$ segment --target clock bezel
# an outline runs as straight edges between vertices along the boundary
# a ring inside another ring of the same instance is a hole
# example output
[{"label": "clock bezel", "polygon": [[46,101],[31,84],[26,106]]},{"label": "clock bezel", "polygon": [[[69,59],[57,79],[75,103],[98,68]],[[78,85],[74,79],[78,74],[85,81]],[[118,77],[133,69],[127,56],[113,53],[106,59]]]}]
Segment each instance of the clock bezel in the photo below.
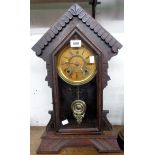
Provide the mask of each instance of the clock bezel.
[{"label": "clock bezel", "polygon": [[92,52],[95,57],[95,63],[94,61],[95,67],[95,71],[92,72],[91,75],[84,79],[80,81],[74,81],[68,78],[65,75],[62,71],[60,64],[59,64],[61,57],[67,48],[70,48],[68,44],[67,46],[66,46],[62,49],[57,57],[57,66],[56,64],[57,68],[58,74],[61,78],[63,80],[67,83],[73,85],[78,86],[79,84],[79,86],[87,83],[91,81],[95,76],[97,72],[97,66],[96,62],[97,56],[93,50],[86,45],[86,49],[90,51],[91,54]]}]

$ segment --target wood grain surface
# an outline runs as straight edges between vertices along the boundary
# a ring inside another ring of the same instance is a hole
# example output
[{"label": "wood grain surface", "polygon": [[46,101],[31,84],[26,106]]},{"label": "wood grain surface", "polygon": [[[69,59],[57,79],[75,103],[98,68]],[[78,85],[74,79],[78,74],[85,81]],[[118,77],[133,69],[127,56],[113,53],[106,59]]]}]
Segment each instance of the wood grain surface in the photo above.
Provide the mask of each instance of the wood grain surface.
[{"label": "wood grain surface", "polygon": [[[77,155],[124,155],[124,153],[123,152],[119,153],[98,153],[94,148],[90,147],[69,147],[64,149],[58,154],[50,154],[53,155],[74,155],[72,154]],[[31,127],[30,130],[30,155],[37,155],[36,152],[37,149],[40,143],[40,138],[43,133],[45,129],[45,127]],[[114,126],[114,130],[116,133],[120,130],[121,126]],[[43,154],[46,155],[50,155],[48,154]]]}]

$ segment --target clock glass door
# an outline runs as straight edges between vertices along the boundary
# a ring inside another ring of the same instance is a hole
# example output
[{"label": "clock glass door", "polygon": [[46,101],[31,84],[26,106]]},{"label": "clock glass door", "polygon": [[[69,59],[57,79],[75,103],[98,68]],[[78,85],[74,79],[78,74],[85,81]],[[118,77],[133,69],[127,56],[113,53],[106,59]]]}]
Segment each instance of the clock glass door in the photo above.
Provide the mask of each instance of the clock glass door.
[{"label": "clock glass door", "polygon": [[60,113],[59,111],[60,119],[60,125],[59,132],[66,133],[78,133],[78,131],[94,132],[98,132],[97,125],[97,58],[97,54],[82,40],[78,38],[78,40],[71,40],[81,44],[76,46],[75,46],[70,43],[66,44],[60,51],[57,56],[57,67],[58,79],[59,95]]}]

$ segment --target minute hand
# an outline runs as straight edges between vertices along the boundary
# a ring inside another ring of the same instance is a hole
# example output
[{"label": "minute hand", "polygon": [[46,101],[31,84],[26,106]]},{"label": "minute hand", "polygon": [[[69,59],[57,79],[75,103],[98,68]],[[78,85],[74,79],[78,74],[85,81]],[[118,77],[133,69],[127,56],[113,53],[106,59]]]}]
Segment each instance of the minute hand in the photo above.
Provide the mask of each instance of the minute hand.
[{"label": "minute hand", "polygon": [[73,64],[77,66],[81,66],[80,65],[79,63],[70,63],[68,64]]}]

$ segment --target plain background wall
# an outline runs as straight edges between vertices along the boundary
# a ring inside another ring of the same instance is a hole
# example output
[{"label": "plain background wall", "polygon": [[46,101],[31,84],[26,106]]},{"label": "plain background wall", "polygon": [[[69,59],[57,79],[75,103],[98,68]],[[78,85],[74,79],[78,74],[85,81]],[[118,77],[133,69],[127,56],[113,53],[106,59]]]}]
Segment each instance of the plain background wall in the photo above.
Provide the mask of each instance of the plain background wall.
[{"label": "plain background wall", "polygon": [[[31,89],[30,93],[31,99],[31,126],[42,126],[47,124],[50,118],[48,111],[53,109],[52,102],[52,94],[51,90],[48,86],[47,82],[45,80],[47,73],[45,63],[43,60],[36,56],[32,50],[31,55]],[[104,89],[103,98],[104,103],[103,108],[110,111],[108,115],[109,121],[114,125],[122,125],[124,122],[124,88],[123,90],[124,82],[123,83],[124,75],[124,69],[123,71],[124,63],[123,64],[124,56],[124,52],[123,47],[117,56],[113,57],[109,62],[109,66],[108,73],[111,79],[108,83],[108,86]],[[37,9],[31,10],[31,48],[35,44],[48,29],[50,24],[54,23],[66,10],[66,8],[64,9],[59,8],[60,11],[52,9],[45,9],[47,10]],[[103,11],[102,10],[102,6],[101,4],[97,10],[96,20],[114,36],[118,40],[123,44],[124,40],[123,33],[123,20],[121,19],[114,20],[114,19],[107,20]],[[58,12],[57,15],[53,13]],[[88,11],[89,13],[89,8]]]}]

